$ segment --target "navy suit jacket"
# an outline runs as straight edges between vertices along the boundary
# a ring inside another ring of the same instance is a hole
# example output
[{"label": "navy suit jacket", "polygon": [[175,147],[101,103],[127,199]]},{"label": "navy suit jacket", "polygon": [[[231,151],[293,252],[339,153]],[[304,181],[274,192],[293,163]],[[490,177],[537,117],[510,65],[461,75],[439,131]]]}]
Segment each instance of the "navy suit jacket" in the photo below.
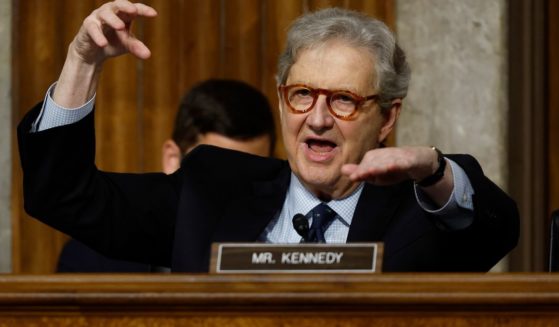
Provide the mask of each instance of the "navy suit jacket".
[{"label": "navy suit jacket", "polygon": [[[18,129],[19,148],[24,177],[25,210],[32,216],[74,237],[103,254],[116,258],[171,267],[173,271],[208,272],[211,242],[255,242],[274,216],[281,210],[290,181],[290,168],[286,161],[259,157],[209,146],[201,146],[193,150],[183,161],[180,169],[170,176],[160,173],[138,174],[109,173],[98,170],[94,164],[95,148],[93,113],[76,123],[30,134],[31,125],[40,111],[41,103],[23,118]],[[366,184],[358,202],[348,236],[348,242],[385,242],[383,271],[486,271],[514,247],[518,241],[519,216],[514,201],[482,174],[481,166],[469,155],[448,155],[464,169],[474,189],[474,220],[470,226],[461,230],[448,230],[443,222],[420,208],[415,198],[411,180],[385,187]]]}]

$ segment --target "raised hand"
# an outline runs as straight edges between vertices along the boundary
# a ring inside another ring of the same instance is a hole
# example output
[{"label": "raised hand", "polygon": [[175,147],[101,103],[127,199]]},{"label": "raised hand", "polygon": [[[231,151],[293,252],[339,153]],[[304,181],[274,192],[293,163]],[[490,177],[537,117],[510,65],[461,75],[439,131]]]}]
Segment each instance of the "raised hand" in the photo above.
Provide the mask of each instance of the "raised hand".
[{"label": "raised hand", "polygon": [[137,17],[154,17],[158,14],[153,8],[139,3],[132,3],[126,0],[118,0],[104,4],[92,12],[84,21],[79,31],[70,45],[64,66],[61,73],[53,95],[53,100],[62,107],[71,108],[79,107],[89,100],[95,93],[102,65],[108,58],[130,53],[138,58],[143,59],[150,57],[151,53],[145,44],[136,38],[131,31],[131,24]]},{"label": "raised hand", "polygon": [[[368,151],[359,164],[347,164],[342,167],[342,173],[346,175],[353,181],[365,181],[377,185],[390,185],[409,179],[419,181],[434,173],[438,167],[437,153],[431,147],[391,147],[387,148],[380,148]],[[445,203],[450,195],[454,186],[452,172],[450,165],[446,165],[445,173],[443,179],[439,182],[425,189],[425,192],[437,203],[441,205]]]},{"label": "raised hand", "polygon": [[135,37],[131,31],[131,25],[134,19],[138,17],[154,17],[158,14],[154,9],[143,4],[130,2],[125,0],[117,0],[103,5],[91,13],[84,21],[70,48],[80,58],[86,63],[95,64],[101,63],[107,58],[121,55],[128,52],[141,59],[147,59],[152,54],[146,45]]}]

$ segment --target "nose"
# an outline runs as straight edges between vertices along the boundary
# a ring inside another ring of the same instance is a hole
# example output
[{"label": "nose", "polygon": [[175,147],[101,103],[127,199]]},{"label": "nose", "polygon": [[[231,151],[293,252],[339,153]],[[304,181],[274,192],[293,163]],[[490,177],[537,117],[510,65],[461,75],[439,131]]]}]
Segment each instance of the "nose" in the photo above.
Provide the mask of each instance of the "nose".
[{"label": "nose", "polygon": [[313,109],[309,113],[306,120],[307,125],[316,132],[329,129],[333,126],[334,122],[334,118],[328,109],[327,100],[325,95],[321,94],[318,98]]}]

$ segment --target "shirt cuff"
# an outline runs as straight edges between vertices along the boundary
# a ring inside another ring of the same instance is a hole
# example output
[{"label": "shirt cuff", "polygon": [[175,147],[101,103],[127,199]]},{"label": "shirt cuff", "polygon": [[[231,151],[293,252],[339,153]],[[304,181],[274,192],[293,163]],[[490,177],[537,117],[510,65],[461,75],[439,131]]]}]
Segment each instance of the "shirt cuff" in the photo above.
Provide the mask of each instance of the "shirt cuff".
[{"label": "shirt cuff", "polygon": [[422,209],[438,217],[441,222],[449,229],[453,230],[457,230],[465,228],[473,222],[474,212],[473,203],[472,199],[474,191],[469,179],[463,169],[452,160],[445,158],[450,165],[453,175],[454,188],[448,201],[441,207],[437,207],[423,190],[416,185],[414,186],[416,199]]},{"label": "shirt cuff", "polygon": [[52,98],[52,94],[56,86],[56,82],[49,87],[49,88],[45,96],[42,109],[37,118],[32,125],[31,132],[36,132],[74,123],[82,119],[90,113],[92,112],[94,106],[96,94],[83,105],[77,108],[67,108],[57,105]]}]

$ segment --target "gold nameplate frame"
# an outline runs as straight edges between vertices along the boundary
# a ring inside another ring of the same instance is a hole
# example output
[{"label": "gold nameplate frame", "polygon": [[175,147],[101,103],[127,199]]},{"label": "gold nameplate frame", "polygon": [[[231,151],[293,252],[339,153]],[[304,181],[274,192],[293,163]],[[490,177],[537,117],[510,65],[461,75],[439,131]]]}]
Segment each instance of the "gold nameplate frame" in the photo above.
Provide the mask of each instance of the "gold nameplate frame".
[{"label": "gold nameplate frame", "polygon": [[312,243],[290,244],[244,243],[213,243],[210,267],[210,273],[376,273],[381,272],[382,265],[383,243],[364,243],[330,244]]}]

